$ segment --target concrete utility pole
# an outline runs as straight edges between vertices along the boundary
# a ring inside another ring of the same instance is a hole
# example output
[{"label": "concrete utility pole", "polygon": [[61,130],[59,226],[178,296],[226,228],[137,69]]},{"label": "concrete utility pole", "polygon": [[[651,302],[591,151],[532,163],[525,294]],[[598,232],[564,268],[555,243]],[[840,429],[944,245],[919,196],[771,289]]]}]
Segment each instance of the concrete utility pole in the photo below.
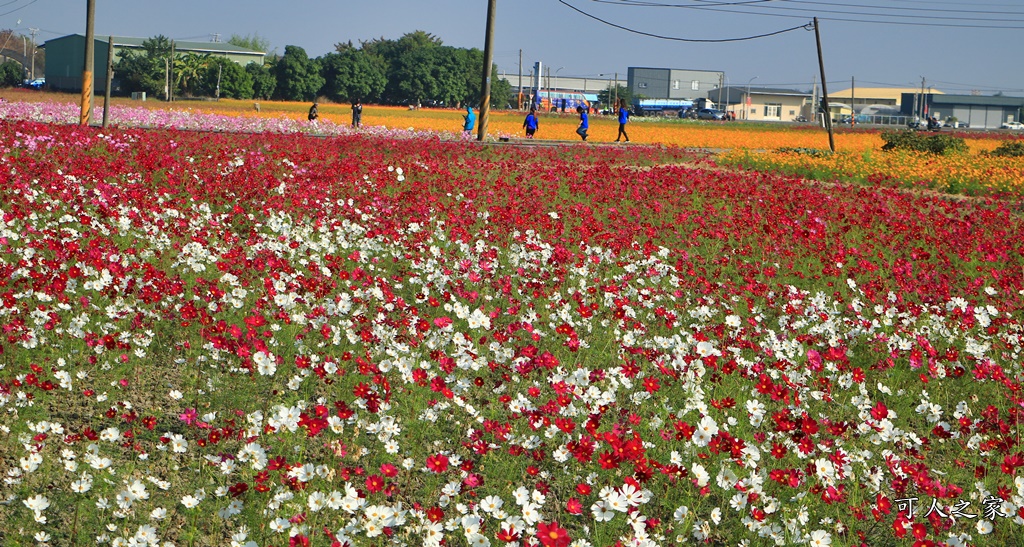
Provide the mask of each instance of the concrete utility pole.
[{"label": "concrete utility pole", "polygon": [[174,97],[173,89],[174,83],[174,75],[173,64],[175,53],[175,44],[174,40],[171,40],[171,46],[169,62],[169,74],[168,101],[173,101]]},{"label": "concrete utility pole", "polygon": [[84,61],[82,80],[81,102],[80,125],[88,125],[91,117],[91,108],[94,78],[94,32],[95,0],[87,0],[87,12]]},{"label": "concrete utility pole", "polygon": [[496,0],[489,0],[488,5],[485,37],[484,60],[482,94],[478,132],[478,141],[485,139],[490,105],[491,83],[491,70],[493,62],[493,33],[496,5]]},{"label": "concrete utility pole", "polygon": [[104,108],[102,120],[102,127],[107,128],[109,119],[109,115],[113,69],[114,43],[113,36],[109,36],[107,57],[106,74],[104,98]]},{"label": "concrete utility pole", "polygon": [[521,110],[523,109],[523,85],[522,76],[523,72],[522,59],[522,48],[519,51],[519,69],[518,73],[519,89],[517,104],[518,109]]},{"label": "concrete utility pole", "polygon": [[35,58],[37,49],[36,48],[35,36],[39,32],[39,28],[30,28],[32,44],[33,44],[30,65],[30,79],[33,80],[35,79],[34,72]]},{"label": "concrete utility pole", "polygon": [[920,94],[921,98],[920,103],[920,117],[925,118],[928,112],[925,99],[925,87],[926,79],[922,75],[921,80],[921,89]]},{"label": "concrete utility pole", "polygon": [[855,96],[855,78],[851,76],[851,126],[857,125],[856,124]]},{"label": "concrete utility pole", "polygon": [[826,127],[828,132],[830,151],[834,153],[836,151],[830,110],[828,102],[827,82],[825,74],[820,37],[819,25],[817,17],[813,18],[819,63],[819,68],[822,81],[822,107],[825,113],[825,119]]}]

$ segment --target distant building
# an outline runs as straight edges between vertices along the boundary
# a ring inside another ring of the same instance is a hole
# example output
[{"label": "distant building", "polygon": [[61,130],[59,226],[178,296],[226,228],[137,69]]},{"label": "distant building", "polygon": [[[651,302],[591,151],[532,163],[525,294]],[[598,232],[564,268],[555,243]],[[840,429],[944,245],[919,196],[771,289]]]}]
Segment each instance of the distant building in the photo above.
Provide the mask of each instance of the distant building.
[{"label": "distant building", "polygon": [[649,99],[675,99],[694,100],[707,98],[709,91],[723,85],[725,76],[724,72],[700,70],[660,68],[629,67],[627,73],[627,85],[634,99],[644,98]]},{"label": "distant building", "polygon": [[[84,35],[72,34],[45,42],[46,60],[45,76],[47,87],[57,90],[80,92],[82,88],[82,73],[84,69],[85,49],[86,40]],[[225,57],[241,65],[256,62],[262,65],[266,54],[226,43],[211,42],[174,41],[175,53],[188,53],[207,54]],[[94,91],[105,92],[106,72],[109,45],[107,36],[94,38]],[[124,51],[143,51],[143,44],[148,38],[138,38],[113,36],[115,64]]]},{"label": "distant building", "polygon": [[[885,88],[855,87],[829,92],[829,104],[841,104],[848,110],[843,113],[848,114],[850,109],[859,114],[866,109],[876,109],[889,108],[899,112],[902,106],[903,96],[908,95],[916,98],[920,96],[919,90],[912,88]],[[933,91],[934,94],[944,94],[940,91]]]},{"label": "distant building", "polygon": [[812,98],[810,93],[797,90],[765,87],[753,88],[730,86],[710,90],[705,97],[718,105],[718,109],[734,113],[737,120],[767,121],[794,121],[800,116],[807,116],[807,108]]},{"label": "distant building", "polygon": [[933,116],[942,121],[952,116],[957,118],[958,122],[968,124],[970,128],[982,128],[997,129],[1004,123],[1011,121],[1019,121],[1024,102],[1024,98],[1018,97],[943,94],[927,93],[920,96],[920,101],[914,102],[913,94],[905,93],[902,99],[902,113],[907,116]]}]

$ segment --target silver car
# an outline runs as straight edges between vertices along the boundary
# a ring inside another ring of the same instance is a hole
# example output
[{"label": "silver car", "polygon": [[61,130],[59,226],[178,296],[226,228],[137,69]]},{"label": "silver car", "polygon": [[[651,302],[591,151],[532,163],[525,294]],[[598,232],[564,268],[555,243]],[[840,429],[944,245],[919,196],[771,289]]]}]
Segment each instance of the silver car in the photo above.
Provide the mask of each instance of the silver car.
[{"label": "silver car", "polygon": [[712,109],[702,109],[698,111],[697,116],[698,119],[707,120],[723,120],[725,117],[725,112],[720,110]]}]

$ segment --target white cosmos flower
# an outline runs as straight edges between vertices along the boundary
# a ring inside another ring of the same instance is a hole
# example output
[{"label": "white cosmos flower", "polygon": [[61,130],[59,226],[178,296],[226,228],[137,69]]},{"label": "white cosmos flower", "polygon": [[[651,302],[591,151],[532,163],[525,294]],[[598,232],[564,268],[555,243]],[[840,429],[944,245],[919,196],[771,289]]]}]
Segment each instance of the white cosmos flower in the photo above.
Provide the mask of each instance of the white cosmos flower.
[{"label": "white cosmos flower", "polygon": [[596,521],[600,522],[605,521],[609,521],[614,517],[615,513],[608,503],[602,500],[594,503],[590,508]]},{"label": "white cosmos flower", "polygon": [[811,535],[809,544],[813,547],[830,547],[832,542],[830,534],[822,530],[815,530]]},{"label": "white cosmos flower", "polygon": [[44,496],[40,494],[23,500],[23,504],[31,510],[33,511],[40,512],[46,510],[50,504],[49,500]]}]

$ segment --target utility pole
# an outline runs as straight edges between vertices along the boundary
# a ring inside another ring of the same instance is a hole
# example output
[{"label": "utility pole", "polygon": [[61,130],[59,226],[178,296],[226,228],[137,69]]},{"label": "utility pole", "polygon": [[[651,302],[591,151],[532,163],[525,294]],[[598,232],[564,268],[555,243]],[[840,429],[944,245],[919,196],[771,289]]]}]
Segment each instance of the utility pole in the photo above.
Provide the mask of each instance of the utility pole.
[{"label": "utility pole", "polygon": [[813,18],[819,64],[819,68],[822,81],[822,105],[825,112],[825,119],[826,127],[828,132],[830,151],[834,153],[836,151],[830,110],[828,102],[827,81],[826,79],[821,46],[819,26],[817,17]]},{"label": "utility pole", "polygon": [[617,107],[619,103],[617,94],[618,88],[618,83],[617,72],[615,72],[614,75],[615,79],[614,84],[614,95],[613,108]]},{"label": "utility pole", "polygon": [[920,115],[923,119],[926,116],[927,112],[925,97],[925,87],[926,79],[922,75],[921,82],[921,89],[920,94],[921,98],[920,103]]},{"label": "utility pole", "polygon": [[517,105],[518,109],[521,110],[523,109],[523,81],[522,83],[523,63],[522,50],[520,47],[519,54],[519,69],[518,73],[519,87],[519,91]]},{"label": "utility pole", "polygon": [[108,126],[110,106],[111,90],[113,70],[114,42],[113,36],[109,36],[108,41],[108,46],[106,72],[104,99],[104,109],[102,119],[102,126],[104,129]]},{"label": "utility pole", "polygon": [[220,89],[223,65],[218,64],[218,74],[216,90],[215,96],[219,101],[220,93]]},{"label": "utility pole", "polygon": [[813,119],[816,124],[818,119],[817,113],[818,105],[817,90],[817,86],[816,75],[812,75],[812,109],[810,113],[812,114],[811,119]]},{"label": "utility pole", "polygon": [[29,28],[31,34],[31,38],[33,46],[32,51],[30,65],[30,76],[31,80],[35,80],[34,72],[34,68],[36,52],[36,46],[35,37],[39,30],[38,28]]},{"label": "utility pole", "polygon": [[482,93],[479,124],[478,131],[478,140],[482,141],[486,135],[487,125],[490,106],[491,82],[491,72],[493,60],[493,34],[496,6],[496,0],[489,0],[488,5],[485,35],[483,78]]},{"label": "utility pole", "polygon": [[173,64],[175,53],[175,43],[172,39],[171,44],[170,56],[168,66],[169,79],[168,84],[168,101],[173,101],[174,97],[173,89],[174,83],[174,77]]},{"label": "utility pole", "polygon": [[854,77],[851,77],[851,126],[854,126],[856,123],[855,96],[855,81]]},{"label": "utility pole", "polygon": [[84,126],[88,125],[91,117],[91,108],[94,79],[94,34],[95,0],[87,0],[87,12],[84,61],[84,65],[82,77],[80,125]]},{"label": "utility pole", "polygon": [[724,73],[720,73],[719,77],[718,96],[718,109],[722,109],[722,90],[724,83]]}]

